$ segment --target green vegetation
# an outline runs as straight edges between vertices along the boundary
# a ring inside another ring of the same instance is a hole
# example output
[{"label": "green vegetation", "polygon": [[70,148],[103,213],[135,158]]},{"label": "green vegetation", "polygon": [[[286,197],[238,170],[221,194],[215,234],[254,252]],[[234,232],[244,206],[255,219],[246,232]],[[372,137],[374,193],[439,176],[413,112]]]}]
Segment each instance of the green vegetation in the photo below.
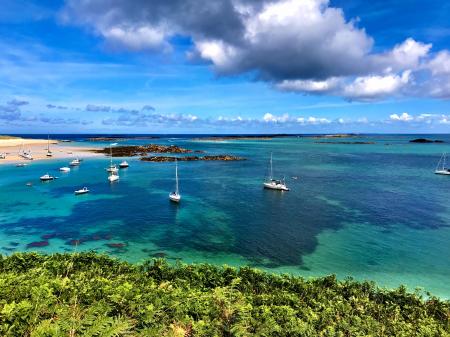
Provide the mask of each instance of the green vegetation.
[{"label": "green vegetation", "polygon": [[310,280],[284,275],[280,276],[245,267],[238,269],[208,265],[170,265],[162,260],[153,260],[140,265],[135,265],[92,253],[41,255],[34,253],[23,253],[5,257],[0,255],[0,336],[294,336],[450,336],[450,302],[431,297],[424,298],[407,292],[404,287],[390,291],[377,288],[373,283],[349,280],[338,282],[334,276]]}]

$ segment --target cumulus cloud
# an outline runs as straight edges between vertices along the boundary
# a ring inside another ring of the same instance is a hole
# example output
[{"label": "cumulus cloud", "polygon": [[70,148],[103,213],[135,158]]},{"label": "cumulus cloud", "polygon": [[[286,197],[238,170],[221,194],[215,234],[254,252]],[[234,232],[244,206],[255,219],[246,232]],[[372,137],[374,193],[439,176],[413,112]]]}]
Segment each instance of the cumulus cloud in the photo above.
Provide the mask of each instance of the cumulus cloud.
[{"label": "cumulus cloud", "polygon": [[[193,0],[94,0],[86,1],[68,0],[60,15],[64,22],[87,26],[111,45],[132,51],[169,51],[173,38],[179,36],[188,37],[192,43],[192,50],[188,53],[190,58],[209,62],[218,75],[230,75],[246,73],[254,74],[259,80],[269,81],[276,89],[311,94],[331,94],[354,100],[368,100],[381,99],[394,95],[419,95],[443,98],[450,98],[450,53],[446,50],[431,54],[432,45],[409,38],[383,51],[374,48],[375,41],[358,25],[357,20],[348,20],[341,9],[333,7],[328,0],[211,0],[204,2]],[[419,81],[412,81],[417,72]]]}]

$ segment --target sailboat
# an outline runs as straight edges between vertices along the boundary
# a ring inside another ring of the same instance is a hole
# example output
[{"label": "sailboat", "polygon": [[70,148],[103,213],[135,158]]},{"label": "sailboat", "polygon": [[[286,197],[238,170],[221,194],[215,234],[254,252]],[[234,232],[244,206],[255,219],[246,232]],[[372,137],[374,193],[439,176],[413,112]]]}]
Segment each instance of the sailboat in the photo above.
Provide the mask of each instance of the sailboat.
[{"label": "sailboat", "polygon": [[443,153],[439,161],[435,170],[435,174],[446,175],[450,175],[450,168],[446,166],[447,153]]},{"label": "sailboat", "polygon": [[283,177],[283,180],[275,179],[273,177],[273,161],[272,154],[271,152],[270,161],[270,175],[267,180],[263,183],[264,188],[275,190],[284,191],[289,191],[289,189],[286,185],[285,183],[285,179]]},{"label": "sailboat", "polygon": [[48,136],[48,141],[47,148],[47,152],[46,156],[48,157],[52,157],[53,155],[51,149],[50,151],[50,147],[49,134]]},{"label": "sailboat", "polygon": [[112,157],[113,159],[112,152],[112,146],[118,145],[116,144],[118,143],[112,143],[114,144],[110,144],[110,164],[108,168],[106,170],[111,173],[117,173],[118,171],[118,169],[116,165],[114,164],[113,166]]},{"label": "sailboat", "polygon": [[23,148],[23,141],[21,147],[21,148],[19,152],[19,156],[27,160],[33,160],[32,153],[31,155],[31,150],[25,151]]},{"label": "sailboat", "polygon": [[71,166],[78,166],[80,165],[80,161],[77,157],[76,159],[74,159],[68,164]]},{"label": "sailboat", "polygon": [[179,193],[178,173],[177,161],[176,159],[176,168],[175,172],[176,182],[176,187],[175,191],[170,193],[169,195],[169,199],[174,202],[178,202],[177,203],[181,200],[181,196]]},{"label": "sailboat", "polygon": [[119,176],[117,172],[110,172],[109,177],[108,175],[108,179],[111,183],[112,182],[119,180]]}]

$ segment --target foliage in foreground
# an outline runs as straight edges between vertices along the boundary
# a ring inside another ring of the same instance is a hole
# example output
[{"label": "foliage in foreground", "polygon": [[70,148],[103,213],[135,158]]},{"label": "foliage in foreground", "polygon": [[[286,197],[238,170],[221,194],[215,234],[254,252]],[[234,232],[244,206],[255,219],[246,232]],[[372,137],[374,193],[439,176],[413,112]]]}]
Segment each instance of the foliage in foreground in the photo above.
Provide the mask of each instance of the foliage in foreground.
[{"label": "foliage in foreground", "polygon": [[351,280],[339,282],[333,276],[307,281],[298,277],[274,275],[246,267],[238,269],[227,267],[220,268],[209,265],[181,265],[169,266],[164,260],[153,260],[138,266],[93,253],[42,255],[31,253],[22,253],[6,257],[0,256],[0,336],[7,336],[372,336],[450,336],[450,303],[433,297],[423,298],[416,294],[407,293],[404,287],[390,291],[377,288],[373,283],[361,283]]}]

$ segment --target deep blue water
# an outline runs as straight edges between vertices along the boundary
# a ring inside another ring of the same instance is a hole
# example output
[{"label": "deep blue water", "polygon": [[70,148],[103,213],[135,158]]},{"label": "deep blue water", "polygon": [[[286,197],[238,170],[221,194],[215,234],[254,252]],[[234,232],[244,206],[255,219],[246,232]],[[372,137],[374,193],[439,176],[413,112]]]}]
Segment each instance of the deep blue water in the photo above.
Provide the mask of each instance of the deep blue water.
[{"label": "deep blue water", "polygon": [[[93,249],[133,261],[140,261],[151,256],[165,256],[172,260],[237,265],[247,264],[277,272],[288,272],[308,277],[334,273],[341,277],[351,276],[361,279],[371,279],[383,286],[394,287],[402,283],[411,288],[421,287],[443,297],[450,297],[450,177],[434,175],[433,171],[442,152],[450,150],[450,135],[419,135],[426,138],[445,140],[444,144],[413,144],[408,141],[418,135],[366,135],[356,138],[327,140],[308,137],[277,138],[270,140],[235,140],[216,142],[194,140],[188,135],[162,136],[158,139],[121,141],[121,144],[174,144],[194,150],[203,150],[210,154],[230,154],[245,157],[246,161],[226,162],[179,162],[179,169],[182,200],[179,206],[168,202],[168,194],[174,187],[174,164],[142,162],[137,158],[127,159],[131,166],[122,172],[119,183],[109,185],[104,168],[108,163],[109,158],[86,158],[80,167],[63,176],[55,170],[67,164],[67,160],[36,162],[24,168],[7,165],[0,165],[0,252],[6,254],[16,251],[37,250],[44,252],[87,250]],[[275,175],[285,176],[291,191],[283,193],[261,189],[271,151],[274,157]],[[59,135],[51,138],[75,140],[83,146],[102,146],[108,144],[83,141],[92,135]],[[50,183],[39,183],[39,176],[48,171],[62,177]],[[376,144],[320,144],[316,141],[368,141]],[[40,248],[26,248],[30,242],[42,241],[46,237],[50,245]],[[87,185],[91,191],[90,195],[74,196],[73,190]],[[125,247],[109,247],[109,243],[122,243]],[[33,187],[24,186],[27,181],[34,181]]]}]

